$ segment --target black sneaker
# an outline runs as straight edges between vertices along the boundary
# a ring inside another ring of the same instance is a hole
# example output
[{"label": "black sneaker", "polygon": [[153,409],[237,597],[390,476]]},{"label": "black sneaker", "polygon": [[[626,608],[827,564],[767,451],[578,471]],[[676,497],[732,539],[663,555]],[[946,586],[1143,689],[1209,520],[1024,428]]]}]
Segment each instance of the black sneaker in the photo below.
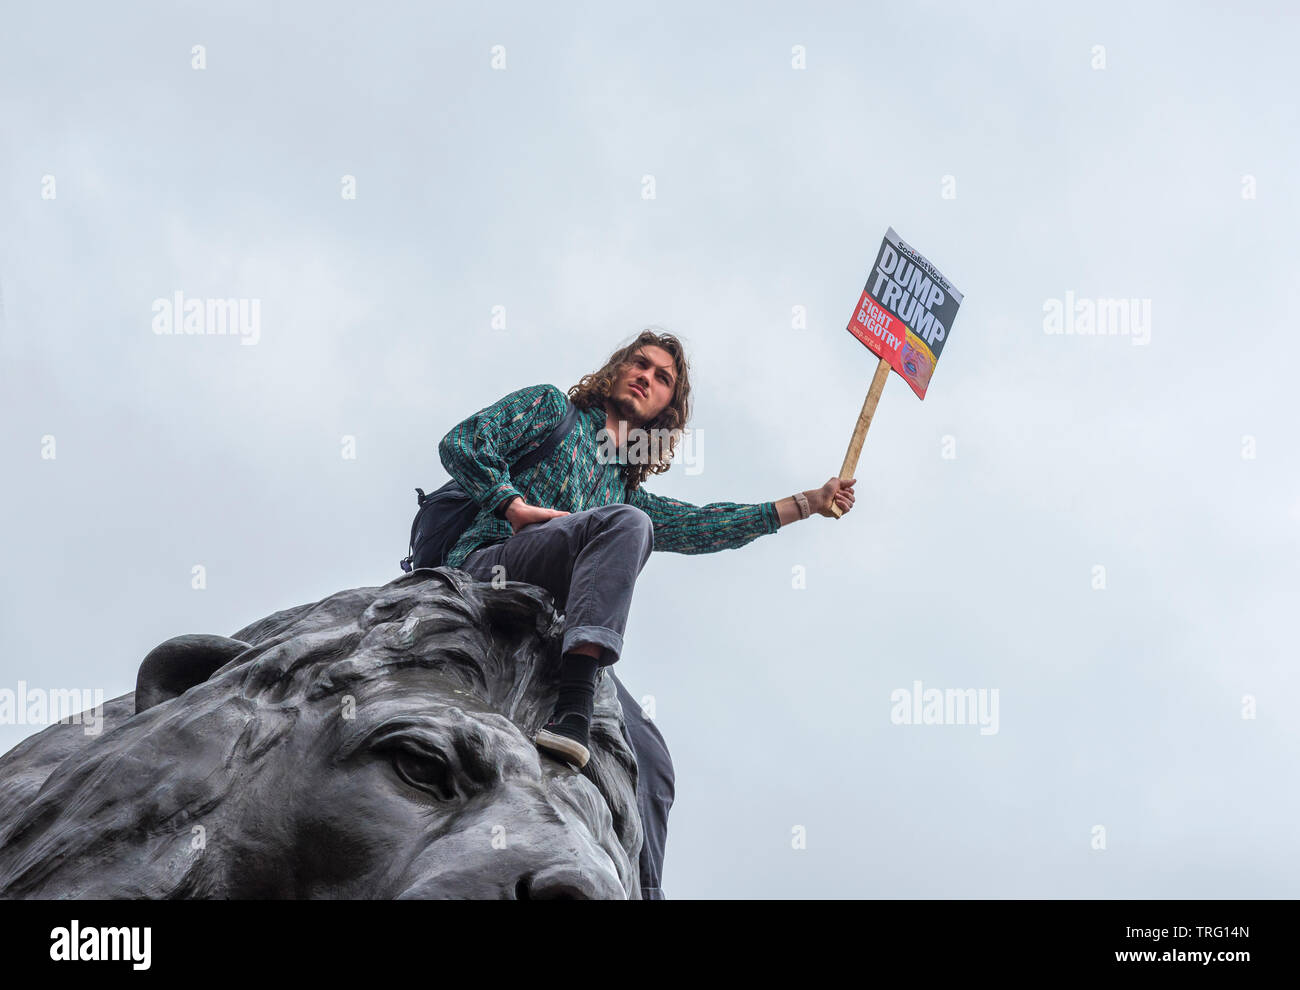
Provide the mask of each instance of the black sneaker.
[{"label": "black sneaker", "polygon": [[589,759],[589,721],[579,713],[566,713],[557,720],[554,715],[535,736],[535,743],[540,749],[581,769],[585,766]]}]

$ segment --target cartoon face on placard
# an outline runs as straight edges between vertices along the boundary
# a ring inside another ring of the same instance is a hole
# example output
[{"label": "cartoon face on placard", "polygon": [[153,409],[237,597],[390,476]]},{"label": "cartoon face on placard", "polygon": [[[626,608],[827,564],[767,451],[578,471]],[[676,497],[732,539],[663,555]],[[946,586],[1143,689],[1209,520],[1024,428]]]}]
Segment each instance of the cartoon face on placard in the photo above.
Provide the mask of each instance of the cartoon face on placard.
[{"label": "cartoon face on placard", "polygon": [[928,385],[934,366],[933,361],[924,345],[909,332],[903,347],[899,364],[899,370],[919,394],[923,395]]}]

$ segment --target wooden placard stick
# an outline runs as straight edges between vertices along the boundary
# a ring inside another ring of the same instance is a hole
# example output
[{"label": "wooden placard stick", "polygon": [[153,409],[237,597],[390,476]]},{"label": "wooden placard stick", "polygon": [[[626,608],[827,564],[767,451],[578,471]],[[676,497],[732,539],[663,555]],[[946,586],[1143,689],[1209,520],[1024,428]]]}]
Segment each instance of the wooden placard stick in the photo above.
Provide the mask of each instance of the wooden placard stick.
[{"label": "wooden placard stick", "polygon": [[[840,480],[848,480],[854,478],[865,437],[874,415],[880,397],[891,370],[891,365],[885,357],[880,359],[860,413],[838,476]],[[832,501],[831,510],[836,518],[840,518],[843,513],[837,504]]]}]

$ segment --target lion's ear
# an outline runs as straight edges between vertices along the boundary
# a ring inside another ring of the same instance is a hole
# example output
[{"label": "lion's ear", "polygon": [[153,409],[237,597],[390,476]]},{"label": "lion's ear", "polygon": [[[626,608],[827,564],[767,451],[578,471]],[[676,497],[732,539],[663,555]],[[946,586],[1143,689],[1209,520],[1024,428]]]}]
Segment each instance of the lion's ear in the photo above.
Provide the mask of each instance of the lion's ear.
[{"label": "lion's ear", "polygon": [[222,636],[193,634],[173,638],[156,647],[146,657],[139,668],[135,693],[135,709],[137,714],[182,694],[190,688],[205,681],[216,671],[250,647],[248,643]]}]

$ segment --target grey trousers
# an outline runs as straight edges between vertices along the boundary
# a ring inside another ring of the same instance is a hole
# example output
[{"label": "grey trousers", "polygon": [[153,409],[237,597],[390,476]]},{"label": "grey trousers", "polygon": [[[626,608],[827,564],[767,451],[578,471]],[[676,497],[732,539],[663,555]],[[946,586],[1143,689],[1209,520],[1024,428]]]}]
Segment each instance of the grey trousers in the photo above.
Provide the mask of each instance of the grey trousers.
[{"label": "grey trousers", "polygon": [[[492,580],[497,564],[503,579],[529,582],[550,591],[565,619],[562,652],[586,643],[601,647],[600,665],[609,667],[620,658],[635,582],[653,550],[653,525],[644,510],[624,504],[609,504],[526,526],[501,543],[474,550],[460,567],[477,580]],[[645,836],[639,866],[643,898],[664,899],[661,882],[668,816],[674,797],[675,777],[670,755],[661,733],[610,669],[623,711],[627,741],[638,761],[637,799]]]}]

